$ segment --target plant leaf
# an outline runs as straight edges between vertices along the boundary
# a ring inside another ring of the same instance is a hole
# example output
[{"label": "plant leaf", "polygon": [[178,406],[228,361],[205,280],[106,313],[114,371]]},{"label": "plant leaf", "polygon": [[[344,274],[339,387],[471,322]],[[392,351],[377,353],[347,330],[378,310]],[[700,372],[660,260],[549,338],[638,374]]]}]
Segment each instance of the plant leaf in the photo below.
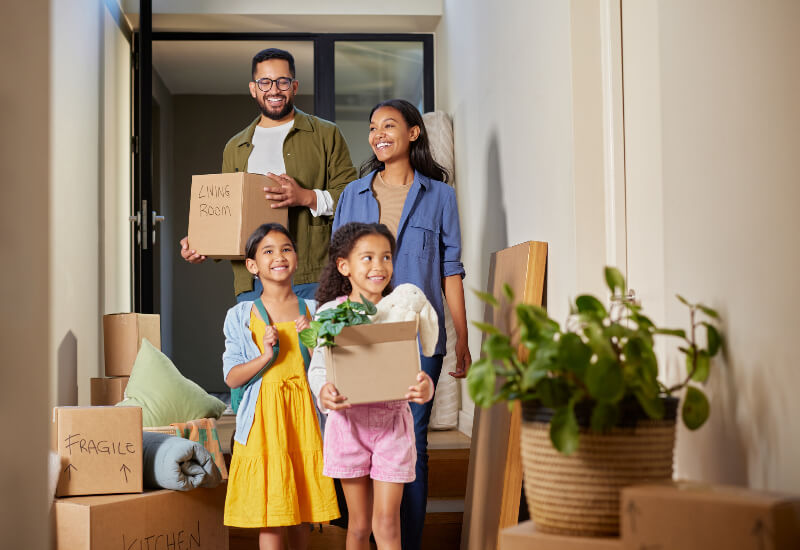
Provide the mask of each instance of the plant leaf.
[{"label": "plant leaf", "polygon": [[306,348],[312,349],[317,346],[318,332],[313,326],[305,329],[300,333],[300,340]]},{"label": "plant leaf", "polygon": [[570,455],[578,448],[579,440],[579,429],[572,404],[571,403],[557,409],[550,423],[550,438],[553,445],[558,451],[565,455]]},{"label": "plant leaf", "polygon": [[482,349],[488,355],[490,359],[508,359],[513,355],[514,351],[511,347],[507,336],[499,333],[497,334],[490,334],[483,344]]},{"label": "plant leaf", "polygon": [[499,304],[497,300],[493,295],[489,293],[476,290],[473,290],[474,294],[482,301],[494,307],[499,307]]},{"label": "plant leaf", "polygon": [[709,307],[702,304],[697,304],[697,307],[707,315],[715,319],[719,319],[719,315],[717,311]]},{"label": "plant leaf", "polygon": [[621,272],[616,267],[607,266],[605,269],[605,278],[608,286],[612,293],[613,294],[624,294],[626,290],[625,279]]},{"label": "plant leaf", "polygon": [[647,395],[644,391],[638,389],[634,391],[635,397],[647,415],[652,419],[662,419],[665,413],[663,400],[656,395],[652,397]]},{"label": "plant leaf", "polygon": [[478,321],[472,321],[473,325],[483,332],[489,334],[501,334],[498,328],[491,324]]},{"label": "plant leaf", "polygon": [[[698,349],[696,359],[696,368],[692,376],[692,380],[703,383],[707,381],[710,373],[710,360],[708,352]],[[691,370],[688,371],[691,372],[692,364],[692,356],[691,353],[687,355],[687,368]]]},{"label": "plant leaf", "polygon": [[551,378],[545,377],[537,384],[536,389],[540,400],[543,406],[554,409],[564,406],[569,402],[570,396],[569,388],[564,379],[555,377]]},{"label": "plant leaf", "polygon": [[668,335],[677,337],[685,339],[686,338],[686,334],[685,330],[681,329],[654,328],[653,333],[657,334]]},{"label": "plant leaf", "polygon": [[513,302],[514,300],[514,294],[513,290],[509,284],[505,283],[504,282],[503,288],[503,292],[505,296],[508,300],[509,302]]},{"label": "plant leaf", "polygon": [[365,307],[365,313],[368,315],[375,315],[377,312],[376,306],[370,301],[362,294],[360,295],[362,302]]},{"label": "plant leaf", "polygon": [[329,335],[335,336],[340,334],[342,330],[347,324],[343,322],[329,322],[327,327],[327,331]]},{"label": "plant leaf", "polygon": [[596,362],[587,367],[585,382],[590,394],[597,400],[601,402],[614,403],[618,402],[622,397],[625,390],[622,370],[619,364],[614,360],[606,357],[602,357]]},{"label": "plant leaf", "polygon": [[485,408],[491,406],[494,402],[494,397],[496,378],[494,366],[490,360],[482,358],[472,364],[467,374],[467,385],[470,396],[477,405]]},{"label": "plant leaf", "polygon": [[722,341],[720,334],[714,326],[709,323],[704,322],[703,324],[707,330],[707,335],[708,355],[711,357],[715,356],[719,351],[721,347]]},{"label": "plant leaf", "polygon": [[695,430],[699,428],[705,423],[709,416],[710,412],[710,408],[708,400],[704,393],[694,386],[688,386],[684,402],[682,408],[682,416],[684,423],[688,429]]},{"label": "plant leaf", "polygon": [[680,294],[676,294],[677,299],[682,303],[690,308],[694,306],[682,296]]},{"label": "plant leaf", "polygon": [[576,298],[575,303],[579,313],[594,313],[601,316],[605,316],[607,314],[606,309],[602,303],[596,298],[590,295],[581,295]]},{"label": "plant leaf", "polygon": [[583,377],[592,355],[592,350],[581,339],[577,334],[571,333],[567,333],[562,335],[558,343],[558,362],[577,374],[579,377]]},{"label": "plant leaf", "polygon": [[603,432],[608,430],[615,426],[619,418],[619,408],[615,405],[604,403],[597,403],[592,411],[590,428],[595,432]]}]

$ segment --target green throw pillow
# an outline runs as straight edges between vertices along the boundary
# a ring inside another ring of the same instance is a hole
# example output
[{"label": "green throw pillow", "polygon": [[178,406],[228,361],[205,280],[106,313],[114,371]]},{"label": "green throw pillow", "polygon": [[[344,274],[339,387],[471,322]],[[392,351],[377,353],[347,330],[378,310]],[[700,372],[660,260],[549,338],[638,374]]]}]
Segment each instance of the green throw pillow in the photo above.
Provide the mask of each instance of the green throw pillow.
[{"label": "green throw pillow", "polygon": [[143,427],[163,426],[176,422],[182,422],[202,418],[219,418],[226,407],[225,403],[209,394],[194,382],[184,377],[168,357],[144,338],[132,369],[129,381],[125,391],[125,399],[116,406],[138,406],[142,408]]}]

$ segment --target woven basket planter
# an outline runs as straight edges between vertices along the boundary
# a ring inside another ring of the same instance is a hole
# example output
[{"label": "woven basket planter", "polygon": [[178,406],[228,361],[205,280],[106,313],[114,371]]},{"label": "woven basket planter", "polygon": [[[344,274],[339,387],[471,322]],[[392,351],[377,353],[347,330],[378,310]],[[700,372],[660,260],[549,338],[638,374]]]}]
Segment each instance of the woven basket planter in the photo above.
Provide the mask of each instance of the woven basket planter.
[{"label": "woven basket planter", "polygon": [[619,535],[620,509],[620,492],[623,487],[639,483],[672,479],[677,400],[670,398],[667,402],[665,420],[648,420],[641,411],[629,415],[624,413],[627,424],[602,434],[591,433],[588,428],[588,415],[576,411],[581,431],[578,450],[569,456],[562,455],[553,447],[549,437],[549,418],[553,411],[535,405],[523,404],[521,447],[525,492],[530,514],[539,531],[551,533],[582,536],[615,536]]}]

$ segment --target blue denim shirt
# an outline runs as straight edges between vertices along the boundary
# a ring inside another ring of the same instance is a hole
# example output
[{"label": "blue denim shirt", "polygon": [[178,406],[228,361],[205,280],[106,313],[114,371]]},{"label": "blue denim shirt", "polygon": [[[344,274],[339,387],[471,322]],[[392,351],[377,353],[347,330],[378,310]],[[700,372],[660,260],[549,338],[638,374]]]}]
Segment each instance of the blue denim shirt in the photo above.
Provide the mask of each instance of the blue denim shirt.
[{"label": "blue denim shirt", "polygon": [[[405,201],[397,232],[397,247],[394,259],[393,284],[412,283],[422,289],[439,316],[439,338],[435,354],[445,354],[446,346],[442,292],[442,278],[458,274],[463,278],[465,273],[461,258],[461,233],[455,192],[453,188],[442,182],[433,180],[415,171],[415,177]],[[347,185],[339,199],[333,224],[333,232],[348,222],[379,223],[379,205],[372,192],[371,185],[374,176],[374,172]]]},{"label": "blue denim shirt", "polygon": [[[230,308],[227,313],[223,329],[225,337],[225,350],[222,355],[223,365],[223,375],[225,380],[233,367],[247,362],[260,356],[261,352],[254,340],[250,328],[250,319],[253,301],[243,301]],[[235,441],[246,446],[253,423],[255,414],[255,409],[261,385],[260,377],[245,389],[236,417]],[[316,309],[316,302],[312,300],[304,300],[312,318]]]}]

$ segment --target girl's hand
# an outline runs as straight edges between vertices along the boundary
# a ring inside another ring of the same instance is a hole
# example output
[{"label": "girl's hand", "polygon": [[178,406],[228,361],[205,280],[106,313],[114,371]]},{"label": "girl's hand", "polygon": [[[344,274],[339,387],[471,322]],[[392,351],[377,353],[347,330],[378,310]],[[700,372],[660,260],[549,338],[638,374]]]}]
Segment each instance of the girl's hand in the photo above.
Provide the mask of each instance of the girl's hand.
[{"label": "girl's hand", "polygon": [[340,395],[335,387],[332,383],[325,383],[320,391],[320,402],[326,409],[333,410],[337,410],[349,408],[353,405],[346,402],[346,397]]},{"label": "girl's hand", "polygon": [[431,377],[426,373],[422,371],[418,373],[417,378],[418,384],[414,386],[410,386],[405,398],[412,402],[419,404],[423,404],[426,403],[432,399],[434,394],[434,386]]},{"label": "girl's hand", "polygon": [[278,341],[278,333],[276,328],[269,324],[266,328],[263,340],[264,350],[264,355],[269,355],[271,358],[273,351],[273,347]]},{"label": "girl's hand", "polygon": [[471,356],[466,339],[458,338],[455,345],[456,363],[455,368],[457,369],[448,373],[451,376],[455,378],[465,378],[471,364]]},{"label": "girl's hand", "polygon": [[299,333],[308,328],[310,328],[310,323],[309,319],[305,316],[301,316],[295,319],[295,324],[297,332]]}]

